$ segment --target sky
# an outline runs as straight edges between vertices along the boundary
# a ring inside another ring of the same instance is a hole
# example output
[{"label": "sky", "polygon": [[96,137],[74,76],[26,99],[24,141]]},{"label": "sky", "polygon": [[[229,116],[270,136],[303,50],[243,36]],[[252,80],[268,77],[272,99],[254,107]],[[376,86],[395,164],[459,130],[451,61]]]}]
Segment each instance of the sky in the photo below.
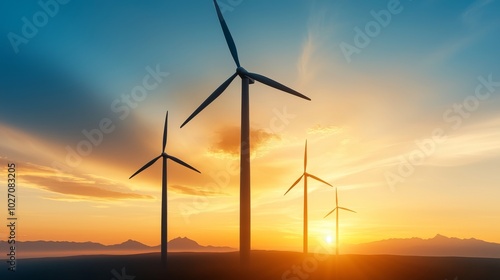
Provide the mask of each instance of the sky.
[{"label": "sky", "polygon": [[[476,238],[500,243],[498,168],[500,161],[500,58],[497,53],[500,46],[499,0],[456,1],[428,0],[333,1],[321,0],[222,0],[218,2],[237,46],[241,63],[249,71],[268,76],[312,98],[310,102],[255,82],[250,88],[252,227],[252,249],[295,250],[302,249],[303,182],[283,196],[303,171],[304,144],[308,142],[308,171],[338,188],[339,205],[358,212],[340,212],[340,240],[345,245],[391,238],[430,237],[438,234],[462,238]],[[132,179],[127,179],[138,169],[160,153],[165,112],[169,111],[168,152],[200,170],[201,175],[174,163],[168,164],[168,239],[186,236],[203,244],[238,247],[239,203],[240,78],[235,79],[222,95],[181,130],[180,125],[236,68],[226,44],[212,1],[58,1],[36,1],[1,1],[0,8],[0,147],[1,207],[7,208],[7,163],[16,164],[18,240],[93,241],[111,245],[131,239],[150,245],[160,244],[161,166],[160,162]],[[309,179],[309,228],[310,244],[335,238],[335,216],[323,217],[335,207],[335,189]],[[4,208],[0,218],[6,220]]]}]

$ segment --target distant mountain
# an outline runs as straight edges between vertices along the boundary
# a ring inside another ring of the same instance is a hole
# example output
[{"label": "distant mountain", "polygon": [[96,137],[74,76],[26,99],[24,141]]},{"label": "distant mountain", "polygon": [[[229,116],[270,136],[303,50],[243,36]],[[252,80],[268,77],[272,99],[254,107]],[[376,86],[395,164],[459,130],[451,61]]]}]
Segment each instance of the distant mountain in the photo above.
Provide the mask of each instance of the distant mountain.
[{"label": "distant mountain", "polygon": [[[56,241],[16,241],[16,247],[23,251],[102,251],[111,251],[134,250],[145,250],[153,248],[143,244],[136,241],[129,240],[120,244],[110,245],[104,245],[99,243],[89,242],[78,242]],[[0,246],[7,246],[5,241],[0,241]]]},{"label": "distant mountain", "polygon": [[401,239],[391,239],[355,245],[346,245],[345,248],[341,249],[343,254],[376,254],[399,255],[422,256],[454,256],[473,257],[500,258],[500,244],[487,242],[473,238],[469,239],[450,238],[437,234],[434,238],[426,239],[417,238]]},{"label": "distant mountain", "polygon": [[153,248],[153,247],[148,246],[137,241],[131,240],[130,239],[120,244],[104,246],[108,249],[113,250],[133,250],[131,251],[137,250],[135,251],[149,250]]},{"label": "distant mountain", "polygon": [[[428,256],[448,256],[471,257],[500,258],[500,244],[487,242],[473,238],[469,239],[450,238],[438,234],[434,237],[429,239],[416,238],[402,239],[390,239],[355,245],[346,245],[340,248],[342,254],[385,255]],[[122,243],[113,245],[105,245],[93,242],[40,241],[34,241],[16,242],[17,253],[19,257],[24,258],[36,257],[57,256],[89,255],[100,254],[132,254],[152,252],[160,252],[160,246],[149,246],[133,240],[128,240]],[[226,247],[204,246],[186,237],[178,237],[168,242],[168,248],[169,252],[223,252],[238,251],[234,248]],[[0,241],[0,251],[5,251],[10,245],[4,241]]]},{"label": "distant mountain", "polygon": [[[105,245],[93,242],[79,242],[57,241],[16,241],[15,245],[20,256],[28,257],[51,256],[87,255],[90,254],[122,254],[154,252],[160,251],[160,246],[149,246],[133,240],[128,240],[122,243],[111,245]],[[182,238],[178,237],[168,242],[169,251],[174,252],[222,252],[237,251],[237,249],[226,247],[203,246],[192,240],[186,237]],[[0,251],[8,248],[11,246],[5,241],[0,241]]]},{"label": "distant mountain", "polygon": [[168,251],[200,252],[224,252],[235,251],[238,250],[233,248],[227,247],[217,247],[209,245],[210,246],[203,246],[198,244],[197,242],[186,237],[180,238],[182,237],[178,237],[173,239],[168,242]]}]

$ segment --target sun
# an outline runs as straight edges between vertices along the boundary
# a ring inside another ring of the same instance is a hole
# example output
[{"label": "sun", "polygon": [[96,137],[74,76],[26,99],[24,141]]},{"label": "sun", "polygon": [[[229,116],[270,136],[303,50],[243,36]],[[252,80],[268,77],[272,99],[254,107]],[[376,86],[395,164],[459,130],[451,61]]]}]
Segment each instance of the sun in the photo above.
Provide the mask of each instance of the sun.
[{"label": "sun", "polygon": [[331,235],[327,235],[325,238],[325,240],[328,244],[332,244],[333,239]]}]

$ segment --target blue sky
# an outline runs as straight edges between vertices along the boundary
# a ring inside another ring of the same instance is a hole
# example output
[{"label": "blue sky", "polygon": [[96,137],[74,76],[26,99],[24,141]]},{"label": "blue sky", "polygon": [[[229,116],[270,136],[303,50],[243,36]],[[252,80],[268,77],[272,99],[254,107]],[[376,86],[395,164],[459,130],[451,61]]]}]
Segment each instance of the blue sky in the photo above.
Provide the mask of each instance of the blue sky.
[{"label": "blue sky", "polygon": [[[2,72],[5,79],[2,84],[5,89],[13,88],[17,94],[7,95],[14,105],[4,109],[2,117],[33,127],[33,120],[13,115],[20,98],[27,99],[22,103],[32,108],[29,99],[39,105],[41,99],[24,97],[44,95],[48,105],[57,108],[88,105],[94,107],[112,100],[132,87],[141,76],[145,66],[159,64],[173,75],[165,95],[178,97],[184,89],[198,81],[211,80],[206,74],[226,76],[231,73],[232,64],[216,19],[211,12],[213,8],[211,1],[196,1],[88,2],[72,1],[60,7],[60,11],[25,45],[19,45],[20,53],[15,55],[8,40],[2,40]],[[493,56],[498,46],[498,20],[495,16],[499,5],[497,1],[400,1],[402,12],[392,16],[390,24],[359,54],[354,54],[350,66],[340,59],[335,66],[369,69],[405,64],[411,69],[437,78],[461,76],[459,81],[473,83],[478,73],[490,73],[495,70],[497,63]],[[308,36],[314,36],[316,55],[326,59],[343,56],[338,44],[345,42],[352,44],[355,26],[361,28],[372,19],[370,12],[384,9],[390,1],[252,1],[221,1],[222,7],[230,7],[224,14],[232,29],[245,65],[257,65],[256,60],[266,61],[280,52],[283,58],[279,63],[283,68],[276,71],[285,71],[294,66]],[[35,2],[6,1],[2,5],[2,32],[21,34],[23,16],[30,18],[42,8]],[[82,122],[88,119],[88,112],[80,108]],[[46,112],[40,105],[31,110]],[[453,95],[444,101],[454,100]],[[162,97],[164,102],[168,102],[168,97]]]},{"label": "blue sky", "polygon": [[[220,4],[237,46],[242,64],[247,70],[269,76],[311,97],[312,102],[305,102],[259,84],[252,85],[252,126],[256,151],[253,168],[257,240],[257,246],[266,247],[265,235],[272,233],[286,240],[300,240],[300,191],[284,199],[281,193],[295,177],[294,170],[299,171],[304,139],[310,139],[312,168],[335,184],[346,186],[341,195],[350,201],[349,207],[366,213],[343,225],[351,230],[350,242],[412,235],[414,231],[404,218],[419,209],[421,200],[429,200],[416,236],[432,236],[436,233],[466,237],[474,236],[498,242],[500,228],[486,229],[492,220],[486,209],[497,216],[500,212],[492,198],[499,196],[497,167],[500,162],[500,137],[497,132],[500,125],[498,87],[464,118],[448,111],[472,96],[481,79],[500,81],[500,37],[499,0],[459,1],[392,1],[220,0]],[[171,191],[173,235],[194,231],[198,238],[209,243],[224,243],[213,235],[203,235],[203,229],[208,227],[201,217],[223,217],[218,234],[234,234],[237,222],[237,174],[231,174],[231,182],[214,193],[203,190],[226,164],[238,157],[231,151],[237,141],[239,121],[239,80],[235,80],[223,95],[181,131],[178,127],[205,98],[235,70],[211,0],[176,1],[72,1],[59,5],[58,12],[16,51],[9,39],[12,33],[23,36],[23,16],[30,20],[43,9],[37,1],[3,1],[0,5],[0,97],[0,160],[22,162],[31,167],[26,195],[33,204],[46,205],[47,215],[62,207],[70,207],[70,213],[79,213],[93,209],[108,209],[101,216],[121,220],[120,210],[147,206],[148,211],[157,215],[159,169],[129,182],[127,177],[158,151],[165,111],[170,111],[170,142],[176,154],[203,170],[198,178],[172,165]],[[418,148],[414,142],[430,137],[435,129],[442,129],[448,138],[407,178],[391,189],[386,181],[388,172],[397,173],[400,158]],[[54,162],[65,163],[68,146],[74,149],[84,138],[82,131],[96,129],[103,118],[109,118],[116,127],[80,164],[61,175],[50,173]],[[149,68],[169,73],[123,120],[110,106],[143,82]],[[389,6],[396,10],[365,46],[355,46],[356,29],[364,30],[376,21],[372,13],[385,13]],[[473,196],[473,206],[481,207],[470,232],[464,235],[454,217]],[[208,196],[208,204],[188,225],[180,209],[191,204],[195,196]],[[150,233],[127,232],[128,236],[154,244],[157,231],[153,228]],[[74,184],[61,184],[60,176],[74,183],[92,181],[94,186],[85,185],[89,192],[74,192]],[[270,124],[285,111],[294,116],[277,130]],[[64,237],[34,234],[44,226],[34,223],[26,239]],[[323,205],[331,193],[318,187],[310,190]],[[268,226],[266,220],[280,214],[287,216],[282,225]],[[360,51],[346,58],[341,46],[347,43]],[[311,230],[321,236],[325,222],[318,220]],[[102,238],[97,234],[91,238],[113,243],[113,237]],[[287,243],[279,241],[277,248],[297,248]],[[102,189],[113,191],[116,197],[106,197]],[[401,206],[401,216],[388,214]],[[321,207],[310,211],[322,217]],[[376,215],[393,217],[373,221]],[[153,218],[146,225],[157,226]],[[271,205],[282,209],[275,214]],[[235,246],[237,237],[227,241]],[[39,175],[40,169],[52,175]],[[468,191],[478,188],[472,197]]]}]

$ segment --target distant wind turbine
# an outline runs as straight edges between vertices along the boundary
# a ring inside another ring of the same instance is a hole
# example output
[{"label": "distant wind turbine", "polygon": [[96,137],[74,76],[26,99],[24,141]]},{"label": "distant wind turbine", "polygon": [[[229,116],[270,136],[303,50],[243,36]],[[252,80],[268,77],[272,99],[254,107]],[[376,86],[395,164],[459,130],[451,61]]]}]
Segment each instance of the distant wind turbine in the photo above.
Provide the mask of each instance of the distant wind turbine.
[{"label": "distant wind turbine", "polygon": [[308,97],[284,85],[264,76],[255,73],[251,73],[244,69],[240,64],[235,43],[220,10],[216,0],[213,0],[218,17],[228,46],[234,61],[237,67],[236,72],[232,75],[213,92],[186,120],[181,126],[181,128],[223,93],[236,76],[240,76],[242,80],[241,122],[240,173],[240,256],[241,260],[244,264],[248,263],[250,256],[251,226],[250,195],[250,135],[249,112],[249,84],[254,83],[254,79],[266,85],[310,101]]},{"label": "distant wind turbine", "polygon": [[304,170],[303,174],[299,177],[287,191],[285,195],[295,186],[299,183],[302,178],[304,178],[304,204],[303,237],[303,252],[308,254],[308,201],[307,178],[310,177],[316,180],[333,187],[332,185],[323,180],[318,177],[311,174],[307,173],[306,169],[307,167],[307,139],[305,144],[304,165]]},{"label": "distant wind turbine", "polygon": [[336,210],[337,210],[336,215],[336,254],[338,257],[339,253],[339,224],[338,226],[339,218],[339,211],[342,210],[350,211],[351,212],[356,213],[356,212],[350,209],[338,206],[338,197],[337,188],[335,189],[336,193],[336,207],[331,211],[323,218],[325,218],[331,214]]},{"label": "distant wind turbine", "polygon": [[168,118],[168,111],[167,111],[165,120],[164,129],[163,140],[162,153],[147,163],[136,172],[128,179],[130,179],[155,163],[158,159],[163,158],[162,175],[162,197],[161,220],[161,260],[164,266],[166,265],[167,253],[167,193],[167,158],[177,163],[195,171],[201,173],[198,170],[181,160],[177,158],[166,153],[165,150],[167,142]]}]

